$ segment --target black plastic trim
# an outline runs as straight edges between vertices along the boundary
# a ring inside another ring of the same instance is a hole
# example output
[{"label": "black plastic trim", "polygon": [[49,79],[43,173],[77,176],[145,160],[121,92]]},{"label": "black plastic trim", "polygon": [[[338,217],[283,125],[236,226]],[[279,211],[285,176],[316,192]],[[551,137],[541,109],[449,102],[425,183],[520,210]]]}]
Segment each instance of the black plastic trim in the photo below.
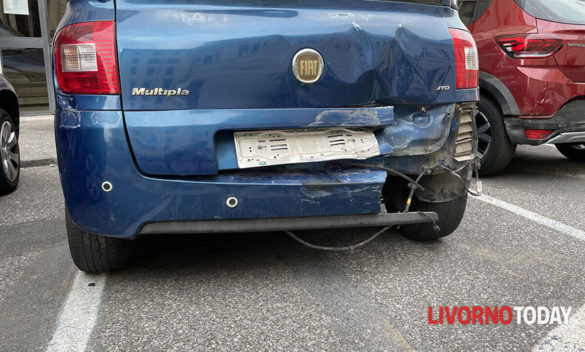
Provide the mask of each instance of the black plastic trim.
[{"label": "black plastic trim", "polygon": [[[522,144],[539,145],[544,144],[562,133],[571,132],[578,132],[585,131],[585,100],[574,100],[563,106],[556,115],[551,118],[517,118],[513,117],[503,119],[511,141],[515,144]],[[530,140],[525,137],[525,129],[542,129],[555,131],[547,139],[539,140]]]},{"label": "black plastic trim", "polygon": [[414,212],[410,213],[388,213],[357,215],[306,217],[274,218],[233,220],[217,220],[151,223],[144,225],[138,235],[163,234],[235,233],[284,231],[339,228],[362,227],[375,227],[427,223],[438,220],[438,215],[432,212],[424,213]]},{"label": "black plastic trim", "polygon": [[517,116],[522,114],[510,90],[496,77],[486,72],[479,72],[480,90],[485,90],[490,96],[494,98],[502,110],[503,114],[506,116]]}]

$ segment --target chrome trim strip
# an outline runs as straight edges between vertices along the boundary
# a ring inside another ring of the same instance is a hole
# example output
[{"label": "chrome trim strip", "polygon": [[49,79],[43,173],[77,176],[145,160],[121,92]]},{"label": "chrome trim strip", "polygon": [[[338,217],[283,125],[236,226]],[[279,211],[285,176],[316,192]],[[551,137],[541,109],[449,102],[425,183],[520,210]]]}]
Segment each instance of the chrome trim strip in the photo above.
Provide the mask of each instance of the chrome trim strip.
[{"label": "chrome trim strip", "polygon": [[585,131],[580,131],[582,132],[571,132],[563,133],[547,142],[547,144],[559,144],[576,143],[580,143],[585,142]]}]

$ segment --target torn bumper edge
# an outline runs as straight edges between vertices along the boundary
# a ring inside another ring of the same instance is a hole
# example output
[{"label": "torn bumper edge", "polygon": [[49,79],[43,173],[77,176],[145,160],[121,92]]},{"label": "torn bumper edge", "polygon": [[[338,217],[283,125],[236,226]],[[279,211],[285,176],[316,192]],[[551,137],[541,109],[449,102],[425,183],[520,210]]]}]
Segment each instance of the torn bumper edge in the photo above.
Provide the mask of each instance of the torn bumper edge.
[{"label": "torn bumper edge", "polygon": [[[225,173],[215,176],[196,176],[178,179],[150,177],[141,173],[135,166],[125,132],[122,111],[76,111],[74,120],[70,113],[58,111],[55,120],[60,173],[67,207],[74,223],[85,231],[96,234],[129,239],[135,238],[146,223],[176,223],[206,221],[216,225],[224,221],[246,221],[288,218],[313,218],[337,216],[358,216],[379,214],[381,189],[386,180],[386,171],[363,168],[351,170],[347,168],[340,171],[312,169],[298,172],[296,179],[287,173],[277,174],[264,171],[250,174],[241,172]],[[240,199],[240,208],[235,210],[226,208],[226,199],[237,195]],[[114,191],[104,193],[101,189],[101,184],[106,181],[114,185]],[[385,217],[382,222],[373,223],[395,224],[396,219]],[[428,222],[428,218],[419,218],[415,222]],[[354,226],[365,221],[360,219]],[[313,221],[311,227],[319,225]],[[447,128],[447,137],[451,129]]]}]

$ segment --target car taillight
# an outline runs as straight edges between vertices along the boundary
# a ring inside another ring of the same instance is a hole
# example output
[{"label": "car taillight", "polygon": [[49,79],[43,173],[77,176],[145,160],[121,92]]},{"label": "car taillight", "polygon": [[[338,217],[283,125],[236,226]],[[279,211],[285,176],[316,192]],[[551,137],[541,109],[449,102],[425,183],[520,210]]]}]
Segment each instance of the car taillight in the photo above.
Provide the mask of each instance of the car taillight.
[{"label": "car taillight", "polygon": [[471,34],[464,30],[450,28],[450,32],[454,42],[456,65],[456,88],[460,89],[477,88],[479,84],[479,72],[478,51],[474,40]]},{"label": "car taillight", "polygon": [[499,37],[495,39],[498,44],[510,57],[519,59],[532,58],[546,58],[551,56],[559,50],[560,50],[563,45],[562,40],[557,38],[545,37],[541,35],[536,35],[531,35],[509,36],[503,37]]},{"label": "car taillight", "polygon": [[63,92],[73,94],[102,94],[115,95],[120,94],[120,89],[115,38],[115,21],[99,21],[74,24],[63,28],[57,35],[55,42],[55,68],[58,85]]}]

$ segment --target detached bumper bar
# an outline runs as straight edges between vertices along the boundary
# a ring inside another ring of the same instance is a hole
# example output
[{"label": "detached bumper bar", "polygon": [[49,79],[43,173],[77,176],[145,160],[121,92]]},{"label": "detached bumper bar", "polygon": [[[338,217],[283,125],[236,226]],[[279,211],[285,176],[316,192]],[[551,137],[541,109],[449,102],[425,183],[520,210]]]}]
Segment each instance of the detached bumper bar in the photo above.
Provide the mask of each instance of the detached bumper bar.
[{"label": "detached bumper bar", "polygon": [[165,222],[151,223],[144,225],[138,234],[142,235],[157,234],[197,234],[206,233],[210,234],[217,233],[260,232],[327,229],[335,228],[391,226],[426,223],[438,220],[438,216],[435,212],[419,213],[387,213],[360,215],[279,218],[261,219],[227,220],[194,221],[174,222]]}]

